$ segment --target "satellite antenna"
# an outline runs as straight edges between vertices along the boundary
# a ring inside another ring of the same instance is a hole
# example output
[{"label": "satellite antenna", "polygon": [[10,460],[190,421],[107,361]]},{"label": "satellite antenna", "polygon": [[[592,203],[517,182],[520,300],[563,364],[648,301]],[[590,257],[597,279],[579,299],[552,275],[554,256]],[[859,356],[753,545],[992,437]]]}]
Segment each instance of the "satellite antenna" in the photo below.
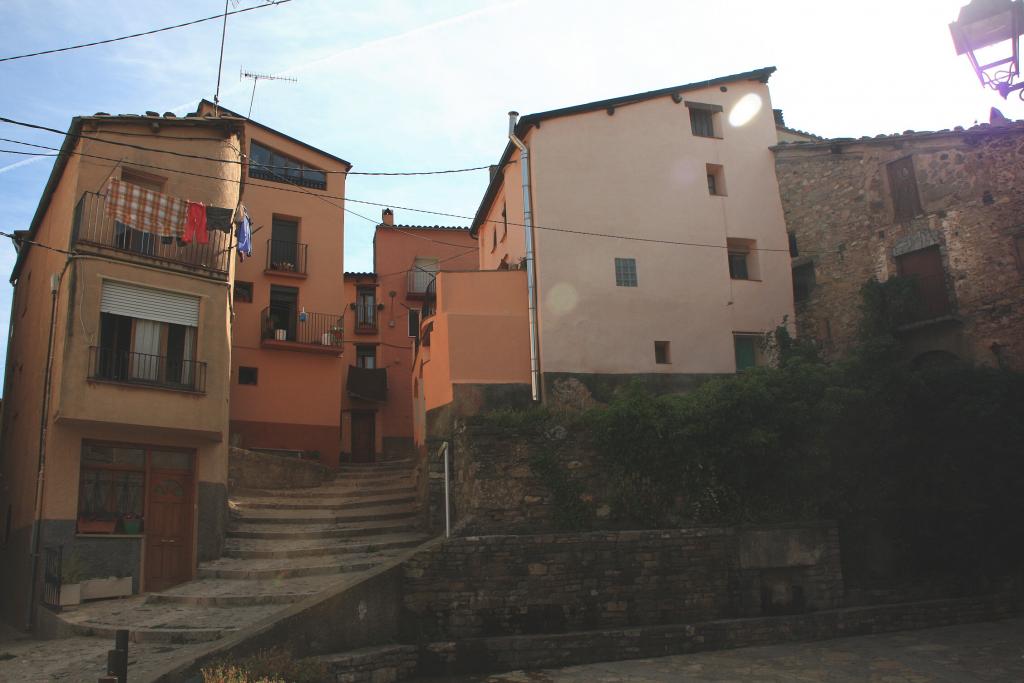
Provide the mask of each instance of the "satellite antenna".
[{"label": "satellite antenna", "polygon": [[240,80],[248,78],[253,80],[253,88],[247,118],[250,118],[253,105],[256,87],[260,80],[293,82],[297,82],[297,78],[250,72],[245,71],[240,68]]}]

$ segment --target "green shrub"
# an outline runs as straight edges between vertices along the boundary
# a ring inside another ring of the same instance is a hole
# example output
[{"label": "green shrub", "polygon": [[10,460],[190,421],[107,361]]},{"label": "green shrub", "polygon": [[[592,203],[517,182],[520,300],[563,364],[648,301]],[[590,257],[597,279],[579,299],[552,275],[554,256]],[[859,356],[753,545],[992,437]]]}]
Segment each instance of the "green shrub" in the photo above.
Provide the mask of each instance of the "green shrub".
[{"label": "green shrub", "polygon": [[228,661],[220,662],[211,667],[202,669],[203,683],[320,683],[330,678],[325,664],[312,660],[295,660],[287,649],[275,647],[238,661]]}]

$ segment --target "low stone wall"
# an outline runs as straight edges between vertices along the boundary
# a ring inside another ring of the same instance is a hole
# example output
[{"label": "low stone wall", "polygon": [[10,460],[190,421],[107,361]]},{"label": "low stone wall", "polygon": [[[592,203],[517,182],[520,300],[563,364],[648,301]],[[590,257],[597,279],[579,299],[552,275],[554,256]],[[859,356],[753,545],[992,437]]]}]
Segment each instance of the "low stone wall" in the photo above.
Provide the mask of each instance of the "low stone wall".
[{"label": "low stone wall", "polygon": [[843,597],[837,530],[829,524],[812,527],[781,527],[746,529],[712,527],[672,530],[455,538],[409,560],[404,567],[404,594],[403,637],[416,642],[501,635],[550,633],[684,622],[838,607]]},{"label": "low stone wall", "polygon": [[319,463],[301,459],[254,452],[232,447],[229,454],[228,490],[232,491],[260,489],[309,488],[317,486],[333,477],[333,470]]},{"label": "low stone wall", "polygon": [[625,629],[614,629],[558,634],[509,636],[434,642],[420,647],[419,674],[426,675],[479,673],[562,666],[595,662],[654,657],[791,642],[807,641],[945,626],[1018,616],[1024,608],[1024,601],[1020,594],[1003,595],[832,610],[808,614],[760,618],[720,620]]}]

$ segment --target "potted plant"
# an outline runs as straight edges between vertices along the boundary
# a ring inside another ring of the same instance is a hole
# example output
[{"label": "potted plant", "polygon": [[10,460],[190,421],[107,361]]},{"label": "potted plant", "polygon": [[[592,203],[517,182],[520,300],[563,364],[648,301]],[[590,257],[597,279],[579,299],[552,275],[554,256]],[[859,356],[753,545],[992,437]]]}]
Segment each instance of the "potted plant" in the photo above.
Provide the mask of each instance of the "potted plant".
[{"label": "potted plant", "polygon": [[123,533],[134,535],[140,534],[142,530],[143,519],[142,515],[134,513],[127,513],[121,517],[121,524]]},{"label": "potted plant", "polygon": [[61,583],[59,601],[61,607],[81,604],[81,583],[84,573],[83,563],[77,552],[72,552],[64,556],[61,563]]},{"label": "potted plant", "polygon": [[77,521],[78,527],[78,533],[87,534],[110,534],[114,532],[117,524],[117,519],[114,515],[104,512],[88,516],[79,516]]}]

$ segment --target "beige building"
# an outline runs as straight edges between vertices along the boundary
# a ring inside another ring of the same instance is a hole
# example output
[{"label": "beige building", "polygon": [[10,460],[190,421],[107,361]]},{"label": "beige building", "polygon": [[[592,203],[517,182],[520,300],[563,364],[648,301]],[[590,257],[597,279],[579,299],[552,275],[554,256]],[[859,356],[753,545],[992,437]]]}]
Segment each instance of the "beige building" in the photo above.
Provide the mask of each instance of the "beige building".
[{"label": "beige building", "polygon": [[[775,68],[765,69],[529,115],[513,121],[515,134],[528,152],[533,239],[535,250],[538,364],[543,391],[550,391],[555,381],[574,378],[599,395],[637,376],[659,390],[683,390],[701,378],[761,363],[757,336],[794,317],[788,247],[771,148],[778,137],[767,82]],[[471,226],[479,240],[481,270],[519,267],[527,256],[521,150],[510,139]]]},{"label": "beige building", "polygon": [[[81,578],[132,577],[133,592],[157,590],[192,577],[198,561],[220,555],[226,518],[227,439],[230,356],[229,300],[235,262],[229,218],[239,199],[241,121],[233,117],[113,116],[99,115],[74,118],[29,229],[19,235],[3,406],[2,450],[0,454],[0,521],[4,543],[0,559],[2,617],[20,626],[34,622],[33,607],[52,599],[44,575],[53,572],[58,552],[65,568],[75,566]],[[207,216],[217,208],[226,231],[211,229],[206,242],[196,238],[183,245],[180,233],[158,234],[152,225],[170,226],[171,220],[125,222],[108,214],[112,180],[178,207],[180,200],[205,203]]]}]

